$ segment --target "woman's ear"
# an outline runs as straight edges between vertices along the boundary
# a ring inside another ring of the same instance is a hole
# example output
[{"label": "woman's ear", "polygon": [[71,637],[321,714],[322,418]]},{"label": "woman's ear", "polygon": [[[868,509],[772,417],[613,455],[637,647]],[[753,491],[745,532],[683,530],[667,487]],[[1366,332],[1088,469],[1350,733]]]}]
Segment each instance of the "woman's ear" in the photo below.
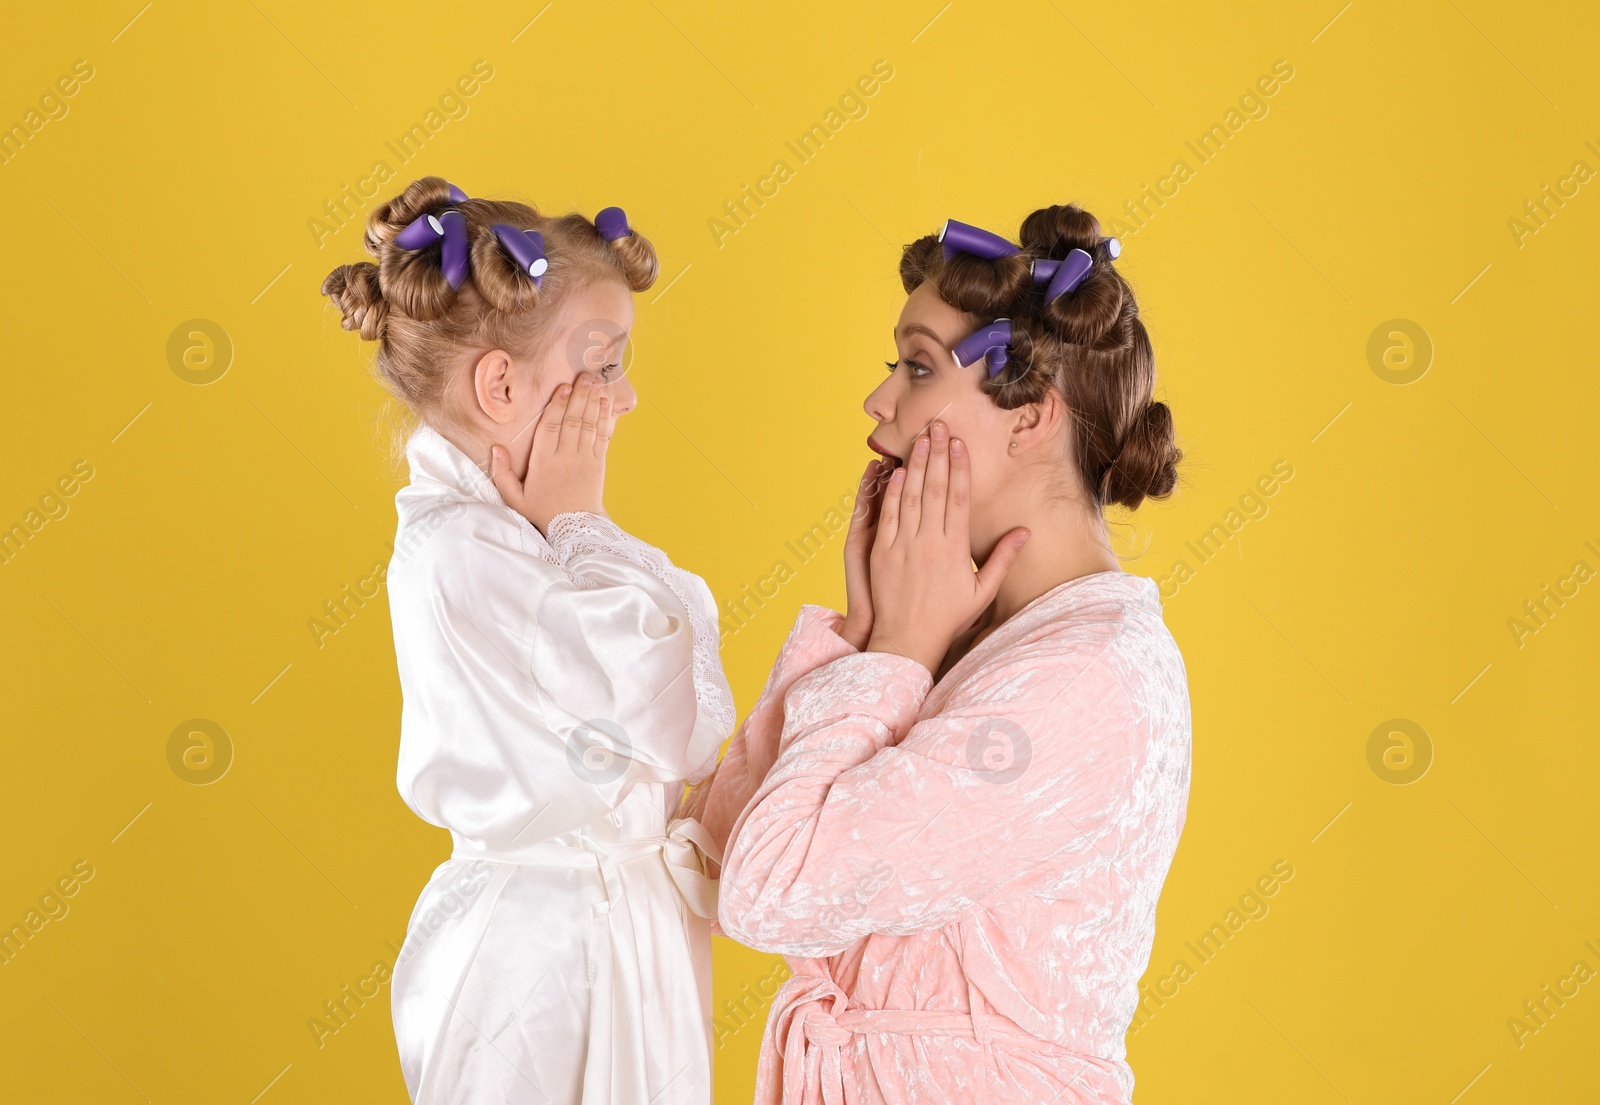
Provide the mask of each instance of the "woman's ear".
[{"label": "woman's ear", "polygon": [[515,416],[513,403],[514,365],[509,355],[504,350],[492,349],[480,356],[473,369],[473,387],[476,400],[481,410],[493,421],[499,424],[509,423]]},{"label": "woman's ear", "polygon": [[1012,412],[1013,418],[1010,430],[1010,440],[1016,442],[1016,448],[1007,450],[1013,457],[1025,453],[1035,446],[1052,438],[1063,426],[1066,412],[1064,399],[1055,388],[1051,386],[1040,400],[1020,406]]}]

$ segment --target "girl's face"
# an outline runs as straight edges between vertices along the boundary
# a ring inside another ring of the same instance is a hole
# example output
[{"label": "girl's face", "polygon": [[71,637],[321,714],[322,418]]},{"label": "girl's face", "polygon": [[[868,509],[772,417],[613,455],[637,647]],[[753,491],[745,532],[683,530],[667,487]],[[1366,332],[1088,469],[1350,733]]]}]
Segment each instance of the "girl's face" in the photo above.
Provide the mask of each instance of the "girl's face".
[{"label": "girl's face", "polygon": [[931,283],[924,283],[909,295],[894,332],[898,359],[890,365],[889,377],[866,398],[863,409],[879,424],[868,439],[869,449],[902,462],[908,458],[917,438],[937,419],[946,423],[952,436],[965,442],[970,458],[974,504],[984,502],[1001,475],[1016,412],[999,408],[978,386],[986,369],[983,364],[957,366],[950,349],[978,326],[971,316],[945,303]]},{"label": "girl's face", "polygon": [[[627,345],[634,318],[632,294],[620,281],[604,280],[571,290],[546,336],[545,350],[534,360],[515,362],[504,349],[492,349],[479,356],[466,381],[477,407],[472,420],[478,424],[482,455],[494,442],[505,446],[513,457],[513,470],[519,479],[526,475],[528,434],[533,430],[558,387],[588,373],[601,382],[601,395],[609,397],[614,414],[619,417],[635,408],[638,396],[626,375]],[[521,439],[522,449],[512,447]]]},{"label": "girl's face", "polygon": [[534,366],[534,378],[537,382],[537,409],[541,411],[560,385],[573,382],[580,374],[591,373],[603,383],[599,394],[610,398],[613,411],[619,417],[635,407],[638,397],[626,374],[628,355],[627,345],[634,320],[633,296],[618,280],[600,280],[572,291],[563,304],[561,317],[551,333],[542,360]]}]

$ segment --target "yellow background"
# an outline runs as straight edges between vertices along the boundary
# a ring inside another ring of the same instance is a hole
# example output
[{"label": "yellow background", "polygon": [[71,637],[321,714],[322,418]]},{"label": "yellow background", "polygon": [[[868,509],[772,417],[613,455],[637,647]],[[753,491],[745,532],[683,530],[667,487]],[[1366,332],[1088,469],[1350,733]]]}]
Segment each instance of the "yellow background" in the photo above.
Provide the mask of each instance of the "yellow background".
[{"label": "yellow background", "polygon": [[[640,298],[633,377],[643,398],[612,450],[610,512],[729,597],[760,579],[849,487],[867,458],[861,402],[891,351],[899,246],[952,216],[1009,234],[1034,206],[1071,198],[1107,220],[1184,158],[1194,174],[1126,243],[1120,266],[1136,285],[1187,458],[1178,496],[1119,520],[1128,569],[1166,581],[1182,558],[1193,576],[1167,586],[1166,616],[1189,664],[1195,766],[1188,824],[1161,902],[1151,981],[1282,859],[1295,875],[1129,1039],[1139,1102],[1559,1102],[1595,1099],[1600,982],[1589,980],[1520,1042],[1507,1022],[1582,961],[1600,971],[1595,809],[1598,582],[1592,577],[1520,643],[1509,622],[1582,561],[1600,571],[1593,318],[1600,183],[1592,179],[1520,244],[1507,221],[1580,160],[1600,170],[1595,14],[1587,5],[1403,4],[944,4],[543,4],[126,3],[10,10],[0,64],[0,123],[19,122],[80,58],[95,74],[0,170],[7,373],[0,525],[19,523],[80,459],[94,474],[0,571],[5,697],[0,924],[18,923],[82,860],[95,874],[0,972],[0,1096],[9,1101],[294,1102],[405,1101],[384,991],[319,1046],[306,1022],[394,953],[417,895],[449,840],[406,810],[393,784],[400,699],[385,601],[373,599],[319,648],[307,622],[388,556],[401,473],[385,461],[381,393],[317,287],[336,263],[360,259],[361,212],[319,245],[307,222],[384,158],[397,173],[380,200],[423,173],[559,210],[621,204],[662,255],[663,280]],[[730,680],[747,710],[800,603],[843,601],[837,539],[724,644]],[[195,786],[168,764],[168,734],[192,717],[216,722],[235,747],[227,775]],[[197,317],[226,331],[234,357],[214,384],[185,383],[168,364],[168,337]],[[1433,746],[1427,774],[1399,786],[1368,764],[1369,735],[1395,717],[1420,725]],[[1393,318],[1427,333],[1433,359],[1412,384],[1386,382],[1368,360],[1369,337]],[[406,166],[385,149],[481,59],[494,73]],[[894,74],[806,165],[784,151],[881,59]],[[1282,59],[1295,73],[1204,165],[1188,148]],[[761,1030],[757,1017],[718,1049],[718,1102],[748,1101]],[[775,197],[719,245],[707,222],[781,158],[796,171]],[[717,997],[735,1001],[775,960],[719,940]],[[1247,521],[1239,500],[1281,460],[1295,474]],[[1202,565],[1187,546],[1232,512],[1237,531]]]}]

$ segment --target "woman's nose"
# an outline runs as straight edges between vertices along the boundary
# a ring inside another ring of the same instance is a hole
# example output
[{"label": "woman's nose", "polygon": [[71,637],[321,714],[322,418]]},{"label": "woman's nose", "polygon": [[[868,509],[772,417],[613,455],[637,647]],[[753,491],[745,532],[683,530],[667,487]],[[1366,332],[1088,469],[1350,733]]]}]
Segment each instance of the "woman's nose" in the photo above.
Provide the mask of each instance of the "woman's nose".
[{"label": "woman's nose", "polygon": [[886,381],[872,391],[864,400],[863,409],[867,414],[880,424],[889,421],[893,411],[893,406],[888,394],[890,382]]}]

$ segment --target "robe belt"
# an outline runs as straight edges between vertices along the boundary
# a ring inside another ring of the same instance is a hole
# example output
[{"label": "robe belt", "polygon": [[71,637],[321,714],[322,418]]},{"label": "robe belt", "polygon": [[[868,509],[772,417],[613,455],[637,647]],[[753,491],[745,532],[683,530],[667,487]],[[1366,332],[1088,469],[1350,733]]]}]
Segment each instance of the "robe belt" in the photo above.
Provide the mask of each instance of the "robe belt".
[{"label": "robe belt", "polygon": [[704,825],[694,818],[677,818],[669,824],[667,835],[612,842],[586,840],[571,844],[548,841],[504,851],[473,848],[456,836],[452,859],[544,867],[598,869],[606,885],[607,901],[595,905],[597,915],[607,912],[621,897],[621,884],[616,865],[658,855],[690,910],[702,918],[715,919],[717,913],[718,881],[707,876],[703,855],[720,864],[723,855]]},{"label": "robe belt", "polygon": [[841,1050],[857,1035],[878,1033],[970,1038],[985,1046],[993,1040],[1016,1044],[1031,1050],[1061,1055],[1066,1049],[1026,1032],[1008,1018],[993,1014],[932,1010],[871,1009],[851,1007],[847,995],[831,979],[803,974],[792,975],[773,999],[767,1030],[781,1059],[781,1101],[811,1101],[812,1087],[819,1088],[824,1105],[843,1105],[845,1095]]}]

